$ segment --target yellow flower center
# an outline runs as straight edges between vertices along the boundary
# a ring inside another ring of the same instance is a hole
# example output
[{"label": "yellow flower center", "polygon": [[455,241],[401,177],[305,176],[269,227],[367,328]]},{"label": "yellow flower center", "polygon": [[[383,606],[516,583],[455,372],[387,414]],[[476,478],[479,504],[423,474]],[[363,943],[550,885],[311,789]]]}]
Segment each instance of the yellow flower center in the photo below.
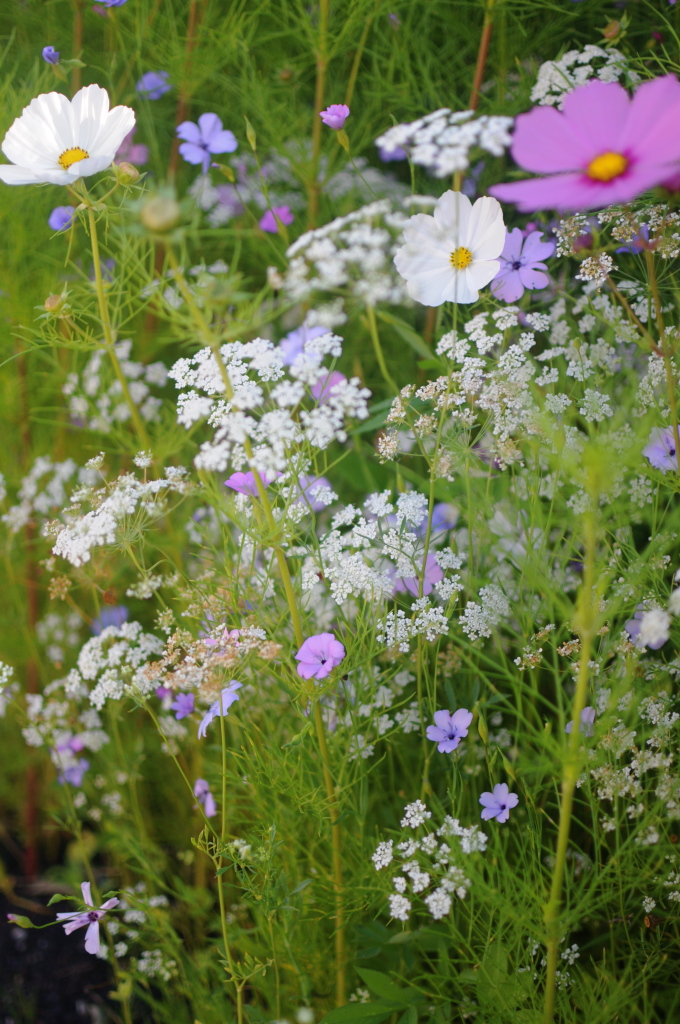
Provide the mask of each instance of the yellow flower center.
[{"label": "yellow flower center", "polygon": [[465,247],[458,247],[455,251],[450,254],[450,261],[454,269],[461,270],[469,266],[473,259],[472,251]]},{"label": "yellow flower center", "polygon": [[609,151],[601,154],[591,161],[587,168],[587,175],[594,180],[608,182],[618,177],[625,172],[629,163],[628,159],[623,155],[619,153]]},{"label": "yellow flower center", "polygon": [[74,147],[66,150],[59,156],[58,161],[63,170],[67,170],[75,163],[85,159],[89,158],[89,153],[83,149],[78,147]]}]

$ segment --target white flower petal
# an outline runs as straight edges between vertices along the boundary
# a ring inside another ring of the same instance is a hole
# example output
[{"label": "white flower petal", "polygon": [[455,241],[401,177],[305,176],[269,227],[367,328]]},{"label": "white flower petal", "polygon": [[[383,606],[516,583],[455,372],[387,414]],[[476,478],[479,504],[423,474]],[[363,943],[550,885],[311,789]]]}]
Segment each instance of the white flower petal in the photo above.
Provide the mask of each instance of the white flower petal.
[{"label": "white flower petal", "polygon": [[470,223],[470,241],[475,260],[487,260],[497,258],[501,253],[505,244],[506,232],[500,202],[490,197],[482,197],[477,200],[472,208]]},{"label": "white flower petal", "polygon": [[481,261],[475,260],[464,272],[467,276],[468,283],[471,288],[478,290],[484,287],[492,281],[496,276],[500,268],[500,261],[495,260]]},{"label": "white flower petal", "polygon": [[461,246],[468,247],[470,243],[470,229],[472,205],[468,197],[462,193],[449,190],[442,195],[436,205],[434,212],[434,219],[439,229],[445,234],[451,245],[451,251]]},{"label": "white flower petal", "polygon": [[454,270],[449,266],[443,265],[438,269],[421,275],[410,277],[407,283],[407,291],[412,298],[425,305],[432,306],[438,306],[447,301],[452,301],[455,291]]},{"label": "white flower petal", "polygon": [[32,171],[26,168],[11,164],[7,165],[0,165],[0,179],[7,184],[18,185],[39,183],[44,180]]}]

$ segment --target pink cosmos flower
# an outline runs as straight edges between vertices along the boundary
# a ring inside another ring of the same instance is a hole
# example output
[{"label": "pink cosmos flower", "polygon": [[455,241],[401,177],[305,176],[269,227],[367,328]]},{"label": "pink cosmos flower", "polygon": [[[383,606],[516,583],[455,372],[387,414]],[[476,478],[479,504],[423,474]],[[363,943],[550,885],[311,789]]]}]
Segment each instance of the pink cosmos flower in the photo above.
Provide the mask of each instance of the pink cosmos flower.
[{"label": "pink cosmos flower", "polygon": [[322,111],[319,115],[322,119],[325,125],[335,130],[339,130],[343,128],[346,120],[350,113],[350,108],[344,104],[330,104],[326,110]]},{"label": "pink cosmos flower", "polygon": [[99,922],[105,915],[106,911],[116,906],[119,902],[118,898],[112,898],[104,902],[99,909],[92,908],[91,886],[89,882],[82,882],[81,888],[84,904],[92,909],[83,912],[58,913],[56,918],[63,922],[64,931],[67,935],[80,928],[87,927],[85,938],[85,949],[88,953],[97,954],[100,948]]},{"label": "pink cosmos flower", "polygon": [[298,668],[299,675],[306,679],[313,678],[320,680],[326,678],[335,667],[341,663],[345,656],[345,649],[343,644],[335,638],[332,633],[323,633],[307,638],[295,656],[299,663]]},{"label": "pink cosmos flower", "polygon": [[541,241],[542,231],[533,231],[524,239],[520,228],[515,228],[507,236],[500,258],[501,268],[491,284],[491,290],[495,297],[509,303],[513,303],[519,299],[526,289],[541,289],[548,286],[550,280],[544,272],[547,268],[542,261],[552,255],[555,250],[555,242]]},{"label": "pink cosmos flower", "polygon": [[270,210],[268,209],[260,220],[259,225],[260,229],[269,233],[278,233],[279,228],[277,222],[276,217],[286,226],[292,224],[294,220],[293,214],[288,206],[281,206],[279,207],[274,207]]},{"label": "pink cosmos flower", "polygon": [[628,201],[671,177],[680,158],[680,84],[674,75],[667,75],[640,85],[632,99],[621,85],[594,80],[566,94],[562,111],[546,106],[536,107],[517,118],[511,150],[519,167],[547,177],[498,185],[489,190],[497,199],[516,203],[521,211],[552,208],[563,211],[597,208]]}]

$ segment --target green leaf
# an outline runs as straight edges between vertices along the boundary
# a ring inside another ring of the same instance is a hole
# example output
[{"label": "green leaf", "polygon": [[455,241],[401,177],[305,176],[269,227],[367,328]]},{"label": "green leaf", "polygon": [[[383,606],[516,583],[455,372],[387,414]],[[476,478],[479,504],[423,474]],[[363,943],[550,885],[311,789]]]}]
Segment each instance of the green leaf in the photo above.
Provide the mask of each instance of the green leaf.
[{"label": "green leaf", "polygon": [[376,317],[393,327],[396,332],[418,355],[425,359],[432,359],[433,355],[433,351],[408,323],[390,313],[384,312],[378,312]]},{"label": "green leaf", "polygon": [[393,1002],[379,1001],[369,1003],[348,1003],[329,1012],[322,1020],[321,1024],[377,1024],[393,1014],[397,1008]]},{"label": "green leaf", "polygon": [[74,897],[60,894],[55,894],[49,899],[47,906],[50,906],[61,901],[74,899]]},{"label": "green leaf", "polygon": [[399,1024],[417,1024],[418,1015],[416,1007],[414,1005],[410,1005],[406,1010],[400,1019]]},{"label": "green leaf", "polygon": [[357,972],[372,993],[382,998],[401,1004],[408,1004],[410,1001],[410,993],[396,985],[387,975],[381,972],[365,968],[357,968]]}]

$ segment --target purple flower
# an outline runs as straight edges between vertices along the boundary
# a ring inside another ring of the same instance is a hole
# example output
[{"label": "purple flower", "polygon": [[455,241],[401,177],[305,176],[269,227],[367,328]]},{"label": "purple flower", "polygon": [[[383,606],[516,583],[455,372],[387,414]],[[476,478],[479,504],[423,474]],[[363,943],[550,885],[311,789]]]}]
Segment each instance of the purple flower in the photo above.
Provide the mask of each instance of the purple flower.
[{"label": "purple flower", "polygon": [[543,271],[547,270],[546,265],[541,261],[554,254],[556,243],[549,241],[541,241],[542,232],[534,231],[524,239],[520,228],[514,228],[507,236],[500,258],[501,268],[491,284],[491,289],[495,297],[509,303],[513,303],[521,297],[525,289],[541,289],[548,286],[550,280]]},{"label": "purple flower", "polygon": [[397,14],[392,12],[388,14],[388,19],[394,28],[399,29],[401,26],[401,21]]},{"label": "purple flower", "polygon": [[194,711],[195,693],[178,693],[174,702],[170,704],[170,709],[175,711],[175,717],[178,721],[191,715]]},{"label": "purple flower", "polygon": [[61,231],[67,229],[73,222],[75,218],[75,209],[71,206],[59,206],[53,209],[48,219],[48,225],[52,231]]},{"label": "purple flower", "polygon": [[[253,471],[246,472],[235,472],[223,483],[229,488],[240,493],[254,497],[258,497],[258,491]],[[274,475],[260,472],[259,475],[262,483],[265,488],[269,486],[281,473]]]},{"label": "purple flower", "polygon": [[342,662],[346,654],[344,645],[334,637],[333,633],[321,633],[310,637],[305,640],[295,656],[298,663],[298,674],[305,679],[314,678],[318,680],[326,678],[334,668]]},{"label": "purple flower", "polygon": [[114,163],[128,162],[133,164],[142,166],[148,162],[149,158],[149,148],[144,144],[137,144],[133,143],[134,136],[137,128],[133,128],[124,138],[115,155]]},{"label": "purple flower", "polygon": [[103,5],[108,8],[123,6],[128,0],[94,0],[95,3],[99,3]]},{"label": "purple flower", "polygon": [[581,210],[625,203],[668,178],[680,156],[680,134],[676,131],[680,112],[680,84],[674,75],[667,75],[641,84],[631,100],[622,85],[594,80],[565,95],[562,112],[550,106],[539,106],[517,117],[512,145],[512,156],[521,167],[545,177],[498,185],[489,190],[497,199],[517,203],[521,211],[552,208],[562,211]]},{"label": "purple flower", "polygon": [[382,146],[378,146],[378,154],[381,161],[388,162],[400,161],[406,159],[408,154],[403,147],[397,146],[393,148],[389,148]]},{"label": "purple flower", "polygon": [[172,696],[174,692],[169,688],[164,686],[160,686],[155,689],[154,693],[156,697],[162,701]]},{"label": "purple flower", "polygon": [[283,225],[291,225],[295,219],[293,214],[288,206],[280,206],[267,210],[259,222],[259,227],[264,231],[270,233],[278,233],[279,228],[276,219],[277,216]]},{"label": "purple flower", "polygon": [[165,71],[150,71],[143,74],[136,84],[136,91],[143,97],[150,100],[157,100],[170,91],[172,87],[169,80],[169,72]]},{"label": "purple flower", "polygon": [[98,954],[100,949],[99,922],[105,915],[106,911],[116,906],[120,901],[114,897],[106,901],[97,909],[92,908],[91,886],[89,882],[83,882],[81,886],[83,902],[92,909],[82,912],[57,913],[57,919],[63,922],[64,931],[67,935],[80,928],[87,927],[85,938],[85,950],[92,954]]},{"label": "purple flower", "polygon": [[643,455],[648,459],[651,465],[665,473],[669,470],[678,471],[678,458],[676,450],[674,432],[672,427],[665,428],[655,428],[651,431],[648,443],[642,451]]},{"label": "purple flower", "polygon": [[305,343],[328,333],[328,329],[320,326],[308,326],[304,324],[289,333],[279,342],[279,348],[282,354],[284,365],[293,365],[302,355],[309,361],[320,363],[322,359],[321,354],[306,352],[304,347]]},{"label": "purple flower", "polygon": [[235,691],[243,687],[241,683],[233,679],[227,686],[222,689],[220,697],[210,708],[201,721],[198,731],[198,738],[204,738],[207,732],[207,728],[216,717],[227,716],[229,707],[235,702],[240,699],[240,695]]},{"label": "purple flower", "polygon": [[350,113],[350,108],[344,104],[330,104],[326,110],[322,111],[319,115],[322,119],[325,125],[335,130],[339,130],[343,128],[346,120]]},{"label": "purple flower", "polygon": [[312,512],[317,512],[325,508],[327,503],[317,499],[317,495],[320,489],[327,489],[333,491],[330,482],[324,477],[318,477],[305,474],[301,474],[298,479],[298,488],[301,494],[300,501],[310,508]]},{"label": "purple flower", "polygon": [[321,379],[311,386],[310,391],[320,406],[328,401],[332,396],[332,389],[337,385],[347,381],[347,377],[338,371],[329,371],[326,377]]},{"label": "purple flower", "polygon": [[45,46],[42,50],[42,56],[43,60],[50,64],[55,65],[59,62],[60,55],[60,51],[56,51],[54,47],[50,45],[51,46]]},{"label": "purple flower", "polygon": [[[640,649],[648,648],[652,650],[658,650],[666,643],[668,636],[667,623],[668,615],[660,609],[649,609],[642,603],[637,605],[633,618],[624,622],[624,628],[634,645]],[[648,616],[648,626],[650,612],[656,611],[658,618],[659,612],[663,617],[661,621],[662,630],[651,630],[647,628],[643,633],[642,638],[640,636],[645,616]]]},{"label": "purple flower", "polygon": [[648,248],[649,236],[649,229],[647,224],[642,224],[640,229],[627,245],[622,246],[616,249],[616,253],[630,253],[636,255]]},{"label": "purple flower", "polygon": [[203,173],[207,173],[211,163],[211,154],[231,153],[237,149],[238,143],[233,133],[228,130],[224,130],[221,119],[214,113],[204,113],[198,119],[198,124],[186,120],[176,128],[178,137],[184,141],[179,147],[179,152],[185,161],[194,165],[201,164]]},{"label": "purple flower", "polygon": [[217,812],[215,800],[210,790],[210,787],[207,781],[203,779],[197,779],[193,788],[193,792],[198,801],[203,807],[205,817],[208,818],[215,816]]},{"label": "purple flower", "polygon": [[119,628],[128,620],[129,611],[126,606],[105,606],[98,617],[93,620],[90,627],[93,635],[100,635],[103,629],[112,626]]},{"label": "purple flower", "polygon": [[[595,707],[587,706],[583,708],[580,717],[580,733],[587,737],[592,736],[594,731],[593,724],[596,716]],[[570,721],[565,728],[565,732],[570,733],[573,731],[573,721]]]},{"label": "purple flower", "polygon": [[76,788],[82,786],[84,776],[90,766],[89,761],[83,758],[80,758],[62,771],[58,776],[58,781],[61,785],[68,784]]},{"label": "purple flower", "polygon": [[[432,592],[434,585],[442,580],[444,576],[444,572],[438,564],[434,554],[428,553],[426,560],[425,571],[423,579],[423,596],[429,595]],[[419,587],[420,583],[419,576],[398,579],[394,588],[396,592],[400,592],[407,591],[416,597],[419,596]]]},{"label": "purple flower", "polygon": [[484,821],[495,817],[500,824],[508,820],[510,810],[518,805],[519,799],[517,795],[509,792],[507,784],[502,783],[494,786],[493,792],[485,792],[480,796],[479,801],[483,808],[481,816]]},{"label": "purple flower", "polygon": [[469,727],[474,715],[466,709],[462,708],[453,713],[443,709],[434,713],[435,726],[427,726],[426,734],[428,739],[438,743],[438,751],[442,753],[452,753],[457,747],[461,739],[467,736]]}]

